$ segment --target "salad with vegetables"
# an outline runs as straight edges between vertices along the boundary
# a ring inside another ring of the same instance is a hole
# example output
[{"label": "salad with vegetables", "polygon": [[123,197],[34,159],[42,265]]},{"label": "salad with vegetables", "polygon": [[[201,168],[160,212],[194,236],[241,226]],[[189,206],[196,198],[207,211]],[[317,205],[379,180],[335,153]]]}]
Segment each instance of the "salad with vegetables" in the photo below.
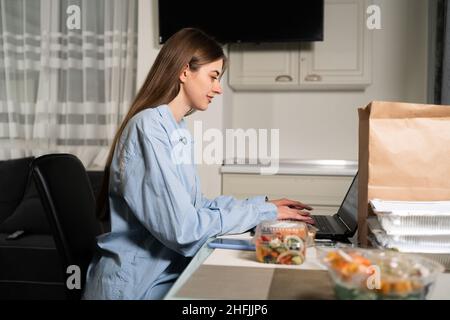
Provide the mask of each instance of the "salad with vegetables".
[{"label": "salad with vegetables", "polygon": [[305,260],[308,233],[308,229],[305,223],[301,222],[281,221],[265,221],[258,226],[255,235],[256,257],[258,261],[265,263],[269,263],[293,265],[297,265],[302,264]]},{"label": "salad with vegetables", "polygon": [[443,266],[432,260],[420,256],[408,255],[388,251],[369,249],[347,248],[340,248],[327,251],[323,256],[322,260],[326,265],[335,284],[335,291],[338,299],[368,299],[373,300],[396,299],[425,299],[427,292],[438,274],[444,270]]}]

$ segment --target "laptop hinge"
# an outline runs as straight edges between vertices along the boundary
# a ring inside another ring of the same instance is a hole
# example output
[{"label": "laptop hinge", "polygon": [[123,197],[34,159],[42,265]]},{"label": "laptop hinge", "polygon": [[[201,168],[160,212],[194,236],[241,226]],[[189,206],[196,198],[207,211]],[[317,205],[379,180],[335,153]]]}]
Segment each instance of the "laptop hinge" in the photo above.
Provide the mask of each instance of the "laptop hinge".
[{"label": "laptop hinge", "polygon": [[347,229],[347,231],[351,231],[350,227],[349,227],[339,215],[336,215],[340,221],[344,224]]}]

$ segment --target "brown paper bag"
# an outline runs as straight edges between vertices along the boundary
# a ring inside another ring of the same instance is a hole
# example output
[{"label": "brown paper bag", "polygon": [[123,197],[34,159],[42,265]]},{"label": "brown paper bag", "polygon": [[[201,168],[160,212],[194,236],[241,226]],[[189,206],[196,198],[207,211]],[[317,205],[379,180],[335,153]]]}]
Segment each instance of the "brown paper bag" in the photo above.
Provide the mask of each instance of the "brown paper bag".
[{"label": "brown paper bag", "polygon": [[372,199],[421,201],[432,200],[450,200],[450,106],[430,105],[374,101],[364,108],[359,109],[359,149],[358,198],[358,238],[361,245],[366,245],[368,232],[366,221],[370,210],[368,201]]}]

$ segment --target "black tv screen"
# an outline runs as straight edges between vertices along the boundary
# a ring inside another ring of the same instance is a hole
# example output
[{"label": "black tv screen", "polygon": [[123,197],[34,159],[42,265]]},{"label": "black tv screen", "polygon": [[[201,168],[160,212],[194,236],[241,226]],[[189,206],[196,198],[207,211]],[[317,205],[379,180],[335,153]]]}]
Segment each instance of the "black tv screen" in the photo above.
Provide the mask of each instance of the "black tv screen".
[{"label": "black tv screen", "polygon": [[208,1],[185,1],[159,0],[159,42],[164,43],[172,34],[185,27],[193,27],[201,29],[221,43],[257,42],[289,42],[312,41],[323,41],[324,0],[290,0],[264,1],[226,0],[219,3]]}]

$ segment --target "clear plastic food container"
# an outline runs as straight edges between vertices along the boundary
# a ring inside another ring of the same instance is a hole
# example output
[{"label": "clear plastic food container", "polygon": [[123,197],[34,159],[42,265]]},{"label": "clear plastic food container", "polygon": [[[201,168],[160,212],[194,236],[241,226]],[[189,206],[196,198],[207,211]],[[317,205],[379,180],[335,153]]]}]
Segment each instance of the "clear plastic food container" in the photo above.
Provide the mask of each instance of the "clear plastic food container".
[{"label": "clear plastic food container", "polygon": [[433,215],[409,215],[405,214],[383,213],[375,213],[382,227],[386,232],[387,234],[398,235],[450,235],[450,215],[441,215],[437,216]]},{"label": "clear plastic food container", "polygon": [[[450,253],[431,253],[421,252],[421,247],[417,247],[414,252],[409,252],[412,253],[425,257],[435,261],[443,265],[446,271],[450,271]],[[397,248],[389,248],[389,247],[378,242],[378,241],[374,234],[371,232],[368,237],[369,243],[370,243],[372,247],[379,249],[386,250],[393,250],[401,252],[403,252],[401,249]]]},{"label": "clear plastic food container", "polygon": [[[375,199],[371,201],[371,206],[381,225],[388,235],[450,235],[450,213],[447,208],[449,202],[445,201],[439,202],[413,202],[391,201],[386,201]],[[385,204],[389,204],[389,210]]]},{"label": "clear plastic food container", "polygon": [[257,227],[255,233],[254,240],[256,248],[256,257],[259,262],[279,264],[298,265],[302,264],[304,262],[306,254],[306,247],[311,243],[310,232],[306,224],[302,222],[292,221],[262,221]]},{"label": "clear plastic food container", "polygon": [[443,265],[447,273],[450,269],[450,254],[443,254],[423,253],[417,253],[418,255],[423,256],[430,259],[435,261]]},{"label": "clear plastic food container", "polygon": [[308,232],[307,243],[307,247],[311,247],[315,246],[316,235],[319,229],[309,224],[307,224]]},{"label": "clear plastic food container", "polygon": [[377,220],[369,218],[368,221],[368,225],[371,232],[380,246],[384,248],[393,249],[401,252],[418,253],[427,253],[450,254],[450,235],[405,235],[389,234],[382,228]]},{"label": "clear plastic food container", "polygon": [[324,249],[318,248],[318,254],[320,259],[327,267],[335,286],[335,292],[338,299],[352,300],[356,299],[373,300],[398,299],[425,299],[429,291],[439,274],[445,270],[443,266],[437,262],[419,255],[405,254],[387,250],[367,249],[342,247],[335,249]]}]

